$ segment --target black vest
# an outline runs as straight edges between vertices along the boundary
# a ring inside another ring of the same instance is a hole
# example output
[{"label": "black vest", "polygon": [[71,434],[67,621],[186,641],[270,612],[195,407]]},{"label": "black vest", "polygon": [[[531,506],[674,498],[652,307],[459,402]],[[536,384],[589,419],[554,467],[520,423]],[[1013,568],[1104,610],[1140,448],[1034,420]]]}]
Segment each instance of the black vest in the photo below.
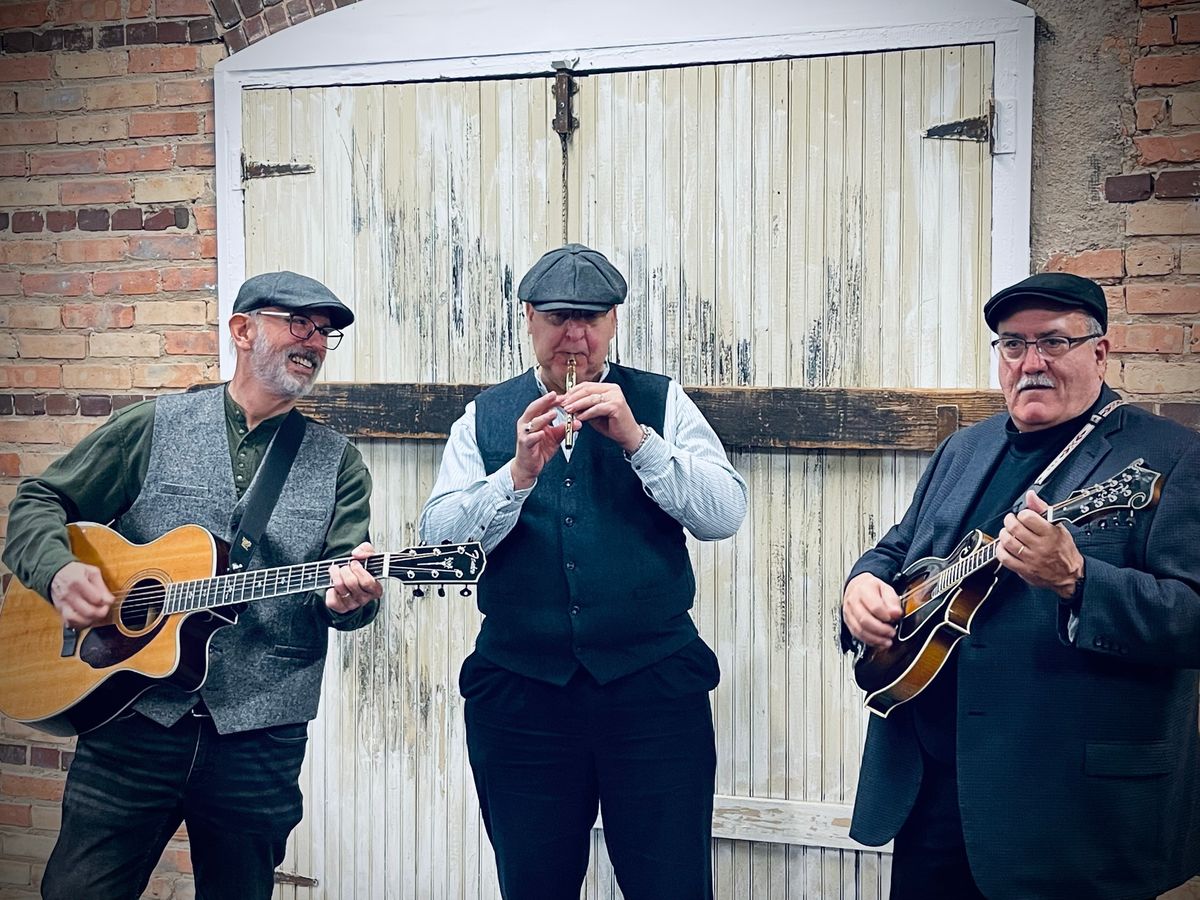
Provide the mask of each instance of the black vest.
[{"label": "black vest", "polygon": [[[664,659],[694,639],[697,633],[688,611],[694,602],[695,582],[682,527],[649,498],[620,447],[585,424],[577,436],[569,463],[560,451],[546,464],[513,529],[490,554],[478,591],[479,608],[485,617],[476,645],[477,652],[494,663],[524,676],[564,685],[581,665],[602,684]],[[476,431],[482,460],[489,475],[514,458],[516,420],[541,391],[531,371],[484,391],[476,400]],[[662,432],[669,378],[611,364],[607,381],[621,387],[638,422]]]}]

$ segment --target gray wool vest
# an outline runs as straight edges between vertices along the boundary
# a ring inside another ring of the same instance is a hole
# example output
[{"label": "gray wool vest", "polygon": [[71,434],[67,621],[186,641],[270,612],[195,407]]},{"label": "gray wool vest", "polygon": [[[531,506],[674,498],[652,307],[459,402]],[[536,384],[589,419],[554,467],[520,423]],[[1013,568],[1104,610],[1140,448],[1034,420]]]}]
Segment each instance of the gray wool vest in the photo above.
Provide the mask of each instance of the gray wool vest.
[{"label": "gray wool vest", "polygon": [[[307,721],[316,716],[327,643],[327,625],[314,605],[311,592],[251,602],[241,611],[238,623],[218,629],[210,642],[208,678],[197,695],[167,684],[155,686],[137,701],[133,708],[164,726],[171,726],[202,698],[221,734]],[[146,543],[183,524],[199,524],[228,544],[245,510],[234,485],[222,388],[156,398],[149,468],[141,492],[129,509],[114,523],[116,530],[133,543]],[[334,506],[337,477],[347,438],[310,420],[278,501],[250,563],[250,569],[320,561]]]},{"label": "gray wool vest", "polygon": [[[524,676],[563,685],[581,665],[602,685],[665,658],[695,639],[698,634],[688,611],[694,602],[695,582],[682,527],[650,498],[618,445],[587,426],[579,433],[569,462],[561,452],[547,462],[513,529],[488,556],[488,567],[478,587],[478,605],[485,616],[475,650],[494,663]],[[476,400],[476,432],[485,469],[490,474],[513,458],[517,418],[539,393],[532,371],[484,391]],[[621,387],[637,420],[662,433],[668,378],[611,364],[607,380]]]}]

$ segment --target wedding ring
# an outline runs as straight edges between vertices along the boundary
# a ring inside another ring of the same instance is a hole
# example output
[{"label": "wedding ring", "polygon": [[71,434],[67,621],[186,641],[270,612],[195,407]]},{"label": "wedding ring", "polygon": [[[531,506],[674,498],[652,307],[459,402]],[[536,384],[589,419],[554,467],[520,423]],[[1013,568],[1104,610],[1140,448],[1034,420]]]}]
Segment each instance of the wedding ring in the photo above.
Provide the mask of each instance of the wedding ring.
[{"label": "wedding ring", "polygon": [[1019,543],[1018,550],[1016,551],[1016,555],[1018,558],[1022,555],[1024,548],[1025,550],[1025,545]]}]

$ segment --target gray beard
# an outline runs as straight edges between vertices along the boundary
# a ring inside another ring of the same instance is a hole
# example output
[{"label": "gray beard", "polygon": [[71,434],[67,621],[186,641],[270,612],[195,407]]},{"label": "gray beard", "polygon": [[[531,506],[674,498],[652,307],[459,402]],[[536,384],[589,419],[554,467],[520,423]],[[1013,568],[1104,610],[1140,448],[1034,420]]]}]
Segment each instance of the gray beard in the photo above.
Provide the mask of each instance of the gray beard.
[{"label": "gray beard", "polygon": [[[297,399],[306,396],[312,389],[321,366],[320,358],[311,351],[300,347],[281,351],[271,347],[264,331],[260,329],[255,337],[250,358],[251,369],[258,379],[277,395]],[[287,370],[288,358],[294,354],[312,362],[314,366],[311,374],[306,378],[295,375]]]}]

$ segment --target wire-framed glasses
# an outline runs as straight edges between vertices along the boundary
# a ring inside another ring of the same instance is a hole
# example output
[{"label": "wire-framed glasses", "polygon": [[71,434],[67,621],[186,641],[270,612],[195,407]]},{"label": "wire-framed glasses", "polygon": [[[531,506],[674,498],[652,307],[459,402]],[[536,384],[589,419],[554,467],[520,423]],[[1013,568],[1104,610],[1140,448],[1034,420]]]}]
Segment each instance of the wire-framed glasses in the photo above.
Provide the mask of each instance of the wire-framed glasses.
[{"label": "wire-framed glasses", "polygon": [[1101,334],[1091,334],[1079,337],[1052,335],[1030,340],[1008,336],[991,341],[991,346],[1007,361],[1018,361],[1026,356],[1029,346],[1035,346],[1038,354],[1043,358],[1061,358],[1077,345],[1102,336]]}]

